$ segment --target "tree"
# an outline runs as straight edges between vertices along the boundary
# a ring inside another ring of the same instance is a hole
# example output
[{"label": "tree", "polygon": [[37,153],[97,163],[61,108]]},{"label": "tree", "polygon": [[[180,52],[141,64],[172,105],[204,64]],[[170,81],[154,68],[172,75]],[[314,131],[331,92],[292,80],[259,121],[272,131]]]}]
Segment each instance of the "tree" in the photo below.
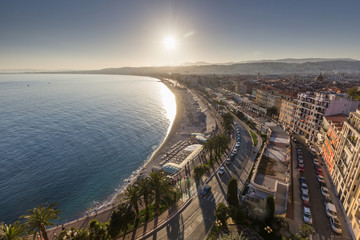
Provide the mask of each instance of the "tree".
[{"label": "tree", "polygon": [[310,225],[306,224],[302,224],[300,227],[300,233],[302,237],[308,237],[313,234],[315,233],[315,232],[314,228]]},{"label": "tree", "polygon": [[228,209],[224,203],[218,203],[216,208],[214,214],[218,220],[222,223],[223,226],[226,226],[226,221],[228,218]]},{"label": "tree", "polygon": [[61,231],[58,237],[58,240],[68,239],[75,240],[90,240],[90,235],[89,230],[85,228],[80,230],[74,227],[73,227],[69,229],[63,229],[65,230]]},{"label": "tree", "polygon": [[107,228],[105,225],[105,224],[99,222],[95,219],[94,219],[90,222],[89,227],[89,235],[90,239],[101,240],[106,240],[108,236]]},{"label": "tree", "polygon": [[149,178],[147,177],[145,178],[143,178],[136,182],[136,186],[138,187],[139,192],[142,196],[145,208],[145,219],[148,220],[149,218],[149,206],[152,201],[153,191],[152,193],[151,187],[151,183]]},{"label": "tree", "polygon": [[153,171],[148,175],[150,176],[151,188],[154,194],[155,206],[155,214],[158,215],[160,214],[160,202],[163,200],[167,199],[173,192],[173,188],[167,180],[163,171]]},{"label": "tree", "polygon": [[226,131],[227,132],[229,133],[231,129],[231,124],[233,123],[233,119],[234,119],[231,113],[230,112],[226,112],[228,113],[222,114],[223,121],[223,125]]},{"label": "tree", "polygon": [[48,240],[48,238],[46,230],[46,226],[55,226],[51,221],[51,220],[60,218],[59,217],[60,212],[62,212],[55,207],[56,203],[54,203],[47,206],[46,206],[42,204],[41,205],[36,207],[32,210],[27,211],[31,214],[21,216],[21,218],[24,218],[26,226],[31,232],[34,235],[34,239],[37,233],[41,234],[44,239]]},{"label": "tree", "polygon": [[265,201],[265,223],[271,225],[273,222],[274,218],[275,208],[274,199],[272,195],[268,195]]},{"label": "tree", "polygon": [[15,240],[22,239],[22,237],[25,231],[24,226],[18,221],[15,222],[15,223],[7,225],[8,224],[0,224],[0,240]]},{"label": "tree", "polygon": [[200,179],[203,174],[204,174],[205,170],[204,166],[202,165],[197,165],[199,166],[195,166],[193,172],[194,170],[194,174],[196,179]]},{"label": "tree", "polygon": [[123,203],[119,205],[117,209],[113,211],[109,222],[108,231],[109,235],[114,239],[118,236],[121,231],[122,231],[126,232],[128,227],[129,223],[134,221],[135,217],[134,211],[133,211],[127,204]]},{"label": "tree", "polygon": [[134,208],[136,216],[136,221],[137,223],[140,218],[139,209],[139,205],[137,204],[141,204],[141,194],[137,186],[135,185],[133,185],[126,188],[124,193],[125,197],[125,199],[129,205],[129,206]]},{"label": "tree", "polygon": [[267,108],[267,115],[270,116],[278,116],[278,109],[274,106],[275,107]]},{"label": "tree", "polygon": [[227,186],[228,187],[227,194],[227,200],[229,204],[230,205],[236,207],[240,206],[239,205],[239,201],[237,192],[238,188],[238,184],[236,179],[234,178],[232,178],[228,181]]},{"label": "tree", "polygon": [[360,91],[358,87],[353,87],[349,89],[347,93],[348,93],[349,97],[351,97],[353,101],[354,100],[360,100]]}]

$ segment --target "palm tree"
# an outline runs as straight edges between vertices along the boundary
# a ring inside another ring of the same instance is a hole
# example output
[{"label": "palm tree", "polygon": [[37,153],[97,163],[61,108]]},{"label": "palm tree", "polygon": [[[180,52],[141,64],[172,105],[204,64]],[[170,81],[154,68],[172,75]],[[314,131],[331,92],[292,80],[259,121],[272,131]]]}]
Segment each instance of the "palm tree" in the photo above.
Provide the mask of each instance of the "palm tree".
[{"label": "palm tree", "polygon": [[135,211],[136,217],[136,221],[137,223],[140,218],[139,209],[139,203],[140,205],[142,204],[141,199],[141,194],[138,187],[136,185],[132,185],[125,189],[124,196],[125,194],[125,199],[131,207],[133,207]]},{"label": "palm tree", "polygon": [[54,219],[58,219],[61,211],[59,210],[55,207],[55,203],[53,203],[48,206],[46,206],[42,204],[41,205],[36,207],[32,210],[27,211],[31,214],[22,216],[20,217],[26,219],[25,223],[28,229],[32,232],[33,236],[34,240],[37,234],[37,233],[41,234],[44,239],[48,240],[48,238],[46,230],[46,226],[56,226],[51,222],[50,221]]},{"label": "palm tree", "polygon": [[151,187],[153,191],[154,195],[155,203],[155,213],[156,215],[160,214],[160,202],[165,199],[168,198],[173,191],[171,184],[166,180],[165,175],[163,171],[152,171],[149,175],[150,177]]},{"label": "palm tree", "polygon": [[136,186],[137,186],[140,193],[143,198],[143,200],[145,208],[145,218],[146,220],[149,219],[149,205],[152,201],[152,192],[150,179],[147,177],[145,178],[143,178],[136,182]]},{"label": "palm tree", "polygon": [[20,237],[24,234],[25,230],[23,226],[19,221],[16,221],[15,223],[11,225],[3,224],[0,225],[0,239],[3,240],[14,240],[23,239]]}]

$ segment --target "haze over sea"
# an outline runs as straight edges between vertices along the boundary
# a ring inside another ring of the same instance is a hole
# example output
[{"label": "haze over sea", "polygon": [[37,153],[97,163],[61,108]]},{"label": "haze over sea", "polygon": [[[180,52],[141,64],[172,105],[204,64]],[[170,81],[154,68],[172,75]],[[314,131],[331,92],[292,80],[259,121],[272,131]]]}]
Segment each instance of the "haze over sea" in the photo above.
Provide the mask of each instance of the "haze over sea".
[{"label": "haze over sea", "polygon": [[71,220],[91,209],[109,202],[116,192],[120,191],[152,154],[164,139],[175,116],[175,97],[167,87],[156,79],[147,77],[110,75],[40,74],[0,74],[0,218],[0,222],[12,223],[28,210],[42,203],[56,203],[62,211],[59,223]]}]

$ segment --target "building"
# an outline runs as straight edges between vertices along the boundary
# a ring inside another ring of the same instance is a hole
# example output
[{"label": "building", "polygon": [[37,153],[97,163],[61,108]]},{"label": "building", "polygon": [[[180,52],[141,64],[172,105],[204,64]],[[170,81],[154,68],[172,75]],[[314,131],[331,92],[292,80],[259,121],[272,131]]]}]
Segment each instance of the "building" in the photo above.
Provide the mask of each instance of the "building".
[{"label": "building", "polygon": [[326,92],[306,92],[304,93],[299,93],[297,99],[297,103],[294,118],[294,126],[293,131],[298,134],[303,136],[312,142],[317,142],[317,138],[321,127],[324,116],[327,116],[339,114],[343,114],[347,115],[351,112],[356,110],[359,105],[359,101],[353,101],[347,98],[347,94],[338,94]]},{"label": "building", "polygon": [[285,129],[292,129],[294,124],[294,115],[296,107],[296,102],[294,99],[290,98],[283,98],[282,101],[281,106],[279,112],[279,121]]},{"label": "building", "polygon": [[260,89],[256,89],[256,97],[255,101],[258,105],[262,107],[266,107],[267,103],[267,95],[268,95],[267,91]]},{"label": "building", "polygon": [[351,226],[356,239],[360,239],[360,172],[360,119],[360,111],[356,109],[356,112],[351,112],[346,122],[344,122],[337,149],[336,150],[334,158],[334,168],[331,174],[332,179]]},{"label": "building", "polygon": [[260,155],[260,159],[258,163],[255,167],[254,172],[250,180],[249,189],[245,196],[245,202],[255,208],[264,209],[266,197],[270,195],[274,197],[275,207],[275,215],[284,215],[287,210],[287,205],[289,190],[290,172],[289,165],[290,167],[289,143],[289,137],[280,127],[273,123],[266,123],[265,126],[271,130],[271,134],[269,143]]},{"label": "building", "polygon": [[347,120],[347,116],[343,114],[338,114],[336,115],[328,116],[323,118],[322,126],[318,138],[321,143],[321,154],[323,158],[328,170],[331,175],[334,167],[334,158],[335,152],[339,143],[340,136],[343,125],[346,120]]}]

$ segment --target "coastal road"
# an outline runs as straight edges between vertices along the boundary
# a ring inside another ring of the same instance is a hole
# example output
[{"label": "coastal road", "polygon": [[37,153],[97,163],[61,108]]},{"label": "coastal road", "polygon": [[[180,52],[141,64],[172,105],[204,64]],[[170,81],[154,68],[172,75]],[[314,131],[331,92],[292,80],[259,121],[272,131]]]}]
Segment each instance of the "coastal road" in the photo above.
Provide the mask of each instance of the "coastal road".
[{"label": "coastal road", "polygon": [[242,189],[252,166],[252,142],[251,137],[246,128],[241,124],[239,124],[240,127],[241,141],[239,152],[236,157],[230,165],[225,165],[225,173],[221,176],[216,172],[209,180],[208,185],[212,186],[211,192],[207,195],[203,197],[198,192],[191,202],[181,213],[176,216],[164,227],[158,230],[146,238],[144,239],[204,239],[213,225],[215,220],[214,211],[216,209],[216,205],[221,202],[225,203],[226,202],[225,198],[227,190],[226,182],[232,177],[238,179],[239,189]]}]

